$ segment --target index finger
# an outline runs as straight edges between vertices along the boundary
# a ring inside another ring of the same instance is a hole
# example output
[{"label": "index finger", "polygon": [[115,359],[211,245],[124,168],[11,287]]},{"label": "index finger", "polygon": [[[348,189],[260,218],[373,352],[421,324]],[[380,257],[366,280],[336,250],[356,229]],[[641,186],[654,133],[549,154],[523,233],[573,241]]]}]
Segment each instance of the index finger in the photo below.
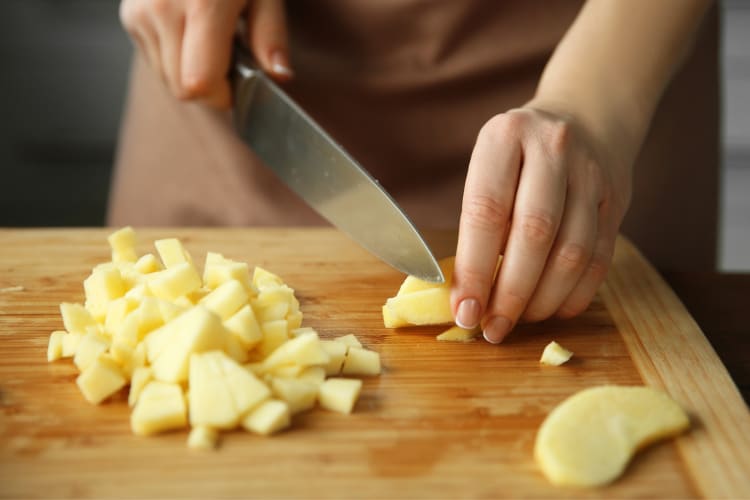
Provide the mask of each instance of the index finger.
[{"label": "index finger", "polygon": [[230,64],[233,38],[239,13],[238,9],[219,4],[204,4],[204,7],[194,9],[186,13],[186,18],[182,56],[182,82],[185,93],[191,98],[201,98],[224,107],[230,106],[227,75]]},{"label": "index finger", "polygon": [[513,115],[508,114],[497,116],[489,121],[480,132],[472,154],[467,174],[463,198],[451,296],[452,308],[457,325],[466,328],[472,328],[478,325],[483,312],[486,308],[502,244],[506,236],[518,180],[521,158],[521,149],[518,137],[518,118]]},{"label": "index finger", "polygon": [[498,343],[508,334],[526,308],[538,284],[559,228],[567,192],[567,178],[563,169],[563,159],[546,154],[540,144],[532,144],[524,149],[525,158],[516,198],[508,241],[487,314],[483,323],[484,336],[489,342]]}]

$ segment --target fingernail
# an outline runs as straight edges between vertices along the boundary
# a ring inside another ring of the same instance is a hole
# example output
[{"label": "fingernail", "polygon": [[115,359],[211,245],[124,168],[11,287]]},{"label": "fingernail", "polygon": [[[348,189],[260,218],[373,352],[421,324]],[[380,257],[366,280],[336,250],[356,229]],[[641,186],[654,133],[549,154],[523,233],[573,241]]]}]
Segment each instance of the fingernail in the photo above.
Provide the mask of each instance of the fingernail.
[{"label": "fingernail", "polygon": [[494,316],[487,324],[483,331],[484,339],[493,344],[499,344],[507,335],[511,329],[512,323],[509,319],[503,316]]},{"label": "fingernail", "polygon": [[458,326],[465,329],[471,329],[476,327],[479,322],[479,304],[477,300],[472,298],[464,299],[459,305],[456,316],[455,321]]},{"label": "fingernail", "polygon": [[277,51],[272,54],[270,61],[271,63],[271,68],[273,72],[279,75],[288,77],[292,77],[293,73],[285,56],[282,51]]}]

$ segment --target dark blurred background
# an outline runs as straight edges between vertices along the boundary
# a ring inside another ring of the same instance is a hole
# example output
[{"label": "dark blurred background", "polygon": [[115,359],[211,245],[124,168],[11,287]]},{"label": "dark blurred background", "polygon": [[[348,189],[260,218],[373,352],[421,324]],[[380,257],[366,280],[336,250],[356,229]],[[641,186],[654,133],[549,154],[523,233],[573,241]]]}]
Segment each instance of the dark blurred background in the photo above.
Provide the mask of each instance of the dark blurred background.
[{"label": "dark blurred background", "polygon": [[[119,0],[0,0],[0,226],[95,226],[103,224],[120,116],[126,89],[131,46],[119,23],[118,14]],[[724,112],[722,133],[724,144],[720,269],[750,271],[750,0],[725,0],[721,3],[723,15],[723,50]]]},{"label": "dark blurred background", "polygon": [[0,176],[0,226],[91,226],[103,224],[111,167],[127,80],[131,46],[119,23],[118,0],[0,0]]}]

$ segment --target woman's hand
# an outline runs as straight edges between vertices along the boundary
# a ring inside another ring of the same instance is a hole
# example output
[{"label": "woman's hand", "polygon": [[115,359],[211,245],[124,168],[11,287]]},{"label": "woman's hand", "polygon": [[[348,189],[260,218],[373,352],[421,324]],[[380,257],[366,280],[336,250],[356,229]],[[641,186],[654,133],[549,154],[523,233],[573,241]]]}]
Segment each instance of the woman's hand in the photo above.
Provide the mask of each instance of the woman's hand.
[{"label": "woman's hand", "polygon": [[121,0],[120,15],[122,23],[149,64],[162,78],[177,98],[188,100],[198,100],[219,108],[229,108],[232,99],[229,83],[227,79],[231,58],[233,40],[239,19],[244,16],[247,22],[247,43],[261,67],[279,80],[291,78],[284,6],[282,0]]},{"label": "woman's hand", "polygon": [[[494,116],[480,131],[469,166],[464,193],[452,294],[452,307],[457,324],[469,328],[481,324],[486,339],[493,343],[501,342],[518,321],[539,321],[552,316],[571,317],[586,309],[606,275],[613,254],[616,236],[629,202],[631,190],[631,159],[622,160],[596,146],[596,141],[574,117],[532,106]],[[495,278],[496,265],[501,252],[504,258]]]}]

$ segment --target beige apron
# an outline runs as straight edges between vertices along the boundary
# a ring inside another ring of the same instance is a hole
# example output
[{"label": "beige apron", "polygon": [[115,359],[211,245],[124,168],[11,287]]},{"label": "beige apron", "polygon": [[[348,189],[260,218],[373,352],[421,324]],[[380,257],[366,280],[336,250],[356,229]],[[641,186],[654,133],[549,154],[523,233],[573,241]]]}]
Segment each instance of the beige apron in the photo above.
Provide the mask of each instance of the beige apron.
[{"label": "beige apron", "polygon": [[[296,100],[386,187],[417,225],[424,228],[457,228],[466,169],[478,129],[493,115],[523,104],[530,98],[548,57],[580,9],[581,0],[531,1],[462,0],[405,1],[297,0],[287,3],[295,81],[286,87]],[[163,226],[192,225],[303,225],[326,223],[275,178],[232,132],[228,115],[175,100],[142,61],[135,59],[110,200],[109,223],[113,225]],[[662,268],[713,268],[716,250],[717,190],[717,55],[716,16],[707,21],[696,50],[667,93],[636,169],[634,200],[623,230]]]}]

